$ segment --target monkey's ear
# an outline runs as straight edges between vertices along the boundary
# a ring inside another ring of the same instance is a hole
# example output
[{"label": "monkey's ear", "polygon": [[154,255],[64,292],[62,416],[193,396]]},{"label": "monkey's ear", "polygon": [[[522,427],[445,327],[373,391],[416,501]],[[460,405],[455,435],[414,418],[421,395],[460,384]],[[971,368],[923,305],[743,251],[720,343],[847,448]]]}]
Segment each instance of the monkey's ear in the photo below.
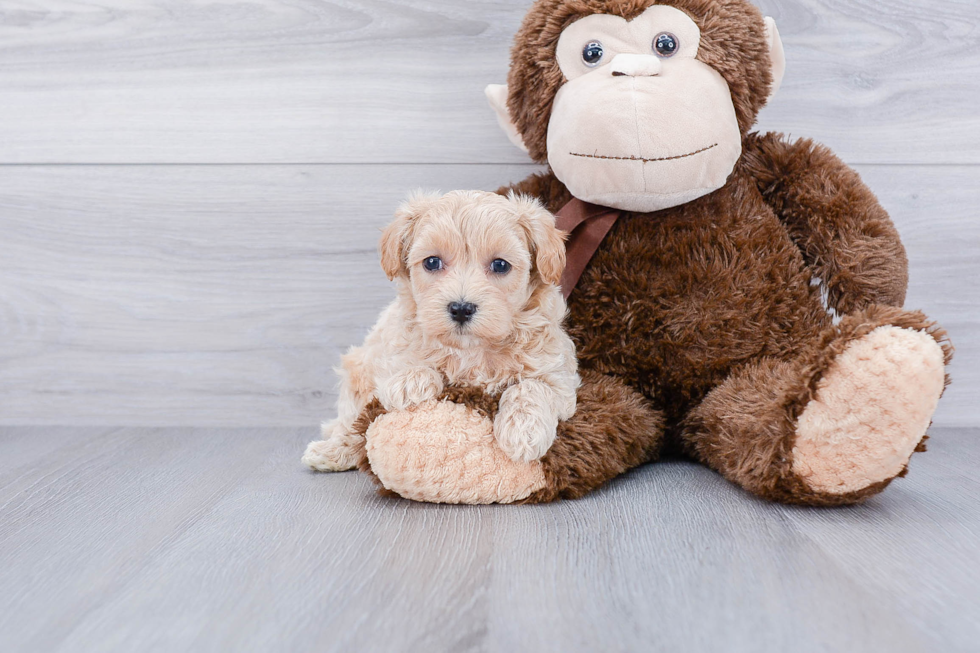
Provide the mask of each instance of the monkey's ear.
[{"label": "monkey's ear", "polygon": [[507,85],[490,85],[486,87],[485,92],[491,106],[495,111],[499,124],[507,136],[511,143],[526,153],[528,153],[528,149],[523,140],[519,132],[511,119],[508,107],[508,97],[509,93]]},{"label": "monkey's ear", "polygon": [[511,192],[507,198],[516,204],[522,226],[525,230],[532,249],[534,265],[542,279],[547,283],[556,285],[560,282],[566,263],[565,234],[556,227],[555,216],[545,209],[537,199]]},{"label": "monkey's ear", "polygon": [[767,102],[776,94],[780,87],[785,73],[786,65],[785,55],[783,45],[774,19],[770,17],[765,17],[765,26],[768,43],[772,69],[772,84]]},{"label": "monkey's ear", "polygon": [[396,211],[394,219],[383,231],[379,244],[379,249],[381,265],[390,281],[400,276],[407,276],[408,272],[404,258],[414,236],[415,227],[418,220],[441,196],[437,193],[427,193],[420,190],[413,193]]}]

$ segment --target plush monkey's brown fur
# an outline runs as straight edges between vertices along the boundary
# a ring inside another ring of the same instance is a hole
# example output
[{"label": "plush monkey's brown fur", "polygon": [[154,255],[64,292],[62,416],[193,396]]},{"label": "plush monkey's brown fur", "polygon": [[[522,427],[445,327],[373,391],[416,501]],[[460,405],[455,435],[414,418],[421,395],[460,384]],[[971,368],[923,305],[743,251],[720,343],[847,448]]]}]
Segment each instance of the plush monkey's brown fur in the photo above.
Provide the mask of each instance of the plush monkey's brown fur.
[{"label": "plush monkey's brown fur", "polygon": [[[814,492],[791,472],[796,420],[814,394],[818,380],[848,343],[880,326],[891,325],[928,332],[942,345],[948,362],[952,352],[944,333],[919,313],[902,311],[908,279],[906,254],[890,218],[858,176],[827,149],[805,140],[791,143],[779,135],[748,133],[767,97],[772,80],[762,16],[745,0],[664,0],[691,15],[702,31],[699,59],[717,69],[729,84],[743,136],[743,155],[725,187],[688,204],[650,214],[623,214],[592,260],[570,300],[569,330],[577,345],[581,366],[619,380],[643,394],[664,416],[666,447],[695,457],[753,493],[776,501],[822,505],[853,503],[882,490],[889,480],[845,496]],[[553,54],[561,31],[577,18],[594,13],[616,14],[631,19],[656,2],[649,0],[538,0],[527,16],[512,50],[509,110],[534,159],[545,163],[547,127],[555,94],[564,81]],[[572,196],[550,172],[508,188],[540,198],[552,212],[560,209]],[[624,455],[615,461],[603,460],[599,467],[614,469],[636,462]],[[555,468],[562,457],[560,436],[550,457]],[[845,317],[835,327],[826,304]],[[634,432],[638,442],[652,441],[647,433]]]},{"label": "plush monkey's brown fur", "polygon": [[542,502],[580,497],[630,469],[658,457],[661,449],[663,428],[663,417],[643,396],[614,379],[589,371],[583,371],[583,385],[580,389],[576,413],[570,421],[560,423],[555,442],[542,460],[547,486],[527,499],[525,503]]}]

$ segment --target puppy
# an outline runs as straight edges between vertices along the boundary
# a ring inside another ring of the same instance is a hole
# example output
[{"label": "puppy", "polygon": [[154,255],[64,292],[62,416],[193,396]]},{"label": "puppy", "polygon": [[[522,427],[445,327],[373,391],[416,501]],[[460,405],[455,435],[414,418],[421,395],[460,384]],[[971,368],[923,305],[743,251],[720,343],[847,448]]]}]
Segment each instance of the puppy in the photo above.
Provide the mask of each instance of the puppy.
[{"label": "puppy", "polygon": [[561,326],[567,309],[558,285],[565,263],[565,246],[553,216],[534,200],[520,196],[505,197],[488,192],[460,191],[441,196],[416,194],[401,206],[380,240],[381,263],[389,279],[397,280],[398,297],[385,309],[362,346],[353,348],[341,359],[341,385],[337,419],[322,426],[323,440],[310,443],[302,461],[318,471],[340,471],[356,467],[364,455],[364,438],[351,432],[355,420],[375,397],[387,410],[402,410],[440,396],[446,384],[479,387],[492,394],[501,394],[493,431],[501,449],[515,461],[532,461],[544,455],[554,441],[558,421],[570,418],[575,413],[579,380],[574,345]]}]

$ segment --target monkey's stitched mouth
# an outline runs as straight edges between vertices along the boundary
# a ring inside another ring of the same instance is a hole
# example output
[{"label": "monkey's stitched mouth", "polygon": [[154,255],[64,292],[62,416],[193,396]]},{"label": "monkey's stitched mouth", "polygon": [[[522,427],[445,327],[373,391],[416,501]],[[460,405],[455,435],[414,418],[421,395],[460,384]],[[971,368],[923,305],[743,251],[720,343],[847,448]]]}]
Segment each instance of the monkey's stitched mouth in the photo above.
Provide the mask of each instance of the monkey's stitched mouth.
[{"label": "monkey's stitched mouth", "polygon": [[690,153],[674,156],[649,159],[635,156],[624,157],[606,156],[595,154],[586,154],[570,152],[570,156],[608,160],[638,161],[643,162],[658,162],[675,160],[690,157],[704,152],[718,146],[718,142]]}]

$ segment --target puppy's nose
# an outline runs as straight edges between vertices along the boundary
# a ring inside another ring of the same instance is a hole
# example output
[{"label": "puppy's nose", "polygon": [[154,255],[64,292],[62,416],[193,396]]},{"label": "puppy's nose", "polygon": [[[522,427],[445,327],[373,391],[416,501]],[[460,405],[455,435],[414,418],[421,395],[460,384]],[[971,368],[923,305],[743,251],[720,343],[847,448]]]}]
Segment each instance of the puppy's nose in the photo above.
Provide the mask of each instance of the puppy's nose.
[{"label": "puppy's nose", "polygon": [[477,311],[477,306],[472,303],[466,302],[454,302],[448,305],[448,310],[453,320],[461,325],[466,323],[471,320],[473,316]]}]

